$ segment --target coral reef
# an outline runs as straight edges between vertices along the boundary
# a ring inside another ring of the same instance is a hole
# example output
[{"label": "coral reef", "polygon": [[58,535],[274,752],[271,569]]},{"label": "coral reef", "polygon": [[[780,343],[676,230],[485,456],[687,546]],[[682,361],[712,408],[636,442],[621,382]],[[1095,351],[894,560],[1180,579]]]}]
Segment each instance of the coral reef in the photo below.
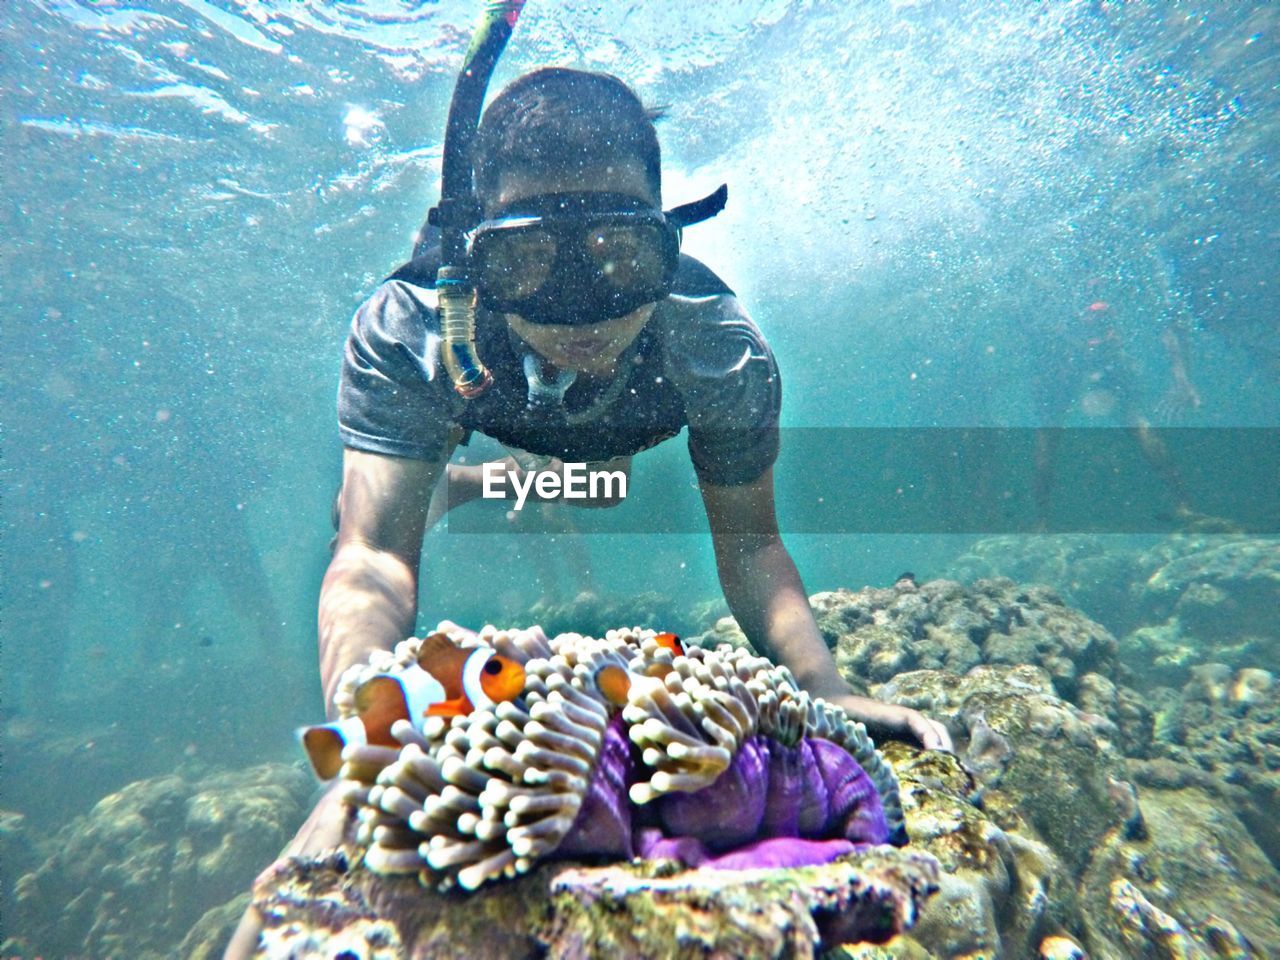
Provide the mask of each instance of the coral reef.
[{"label": "coral reef", "polygon": [[[1127,635],[1121,644],[1050,590],[992,578],[967,586],[948,581],[819,594],[811,599],[841,670],[864,693],[925,711],[947,725],[956,741],[955,757],[893,742],[876,751],[840,713],[789,693],[790,677],[760,659],[727,617],[702,637],[683,659],[654,648],[648,630],[549,640],[538,631],[488,632],[486,640],[527,668],[528,696],[400,734],[405,747],[350,749],[344,770],[361,840],[329,855],[279,863],[252,894],[267,918],[261,955],[365,958],[758,956],[925,960],[961,957],[1121,960],[1128,958],[1257,958],[1280,956],[1280,826],[1280,680],[1266,668],[1275,663],[1274,544],[1181,537],[1107,556],[1097,544],[1041,545],[1043,561],[1073,574],[1072,595],[1108,596]],[[52,955],[213,957],[244,900],[200,913],[243,886],[284,841],[310,781],[293,769],[231,783],[165,778],[133,785],[52,839],[49,858],[19,884],[11,952]],[[774,850],[756,848],[758,825],[780,821],[768,772],[776,761],[798,796],[827,796],[813,808],[823,836],[789,836]],[[337,705],[348,715],[359,679],[413,662],[411,642],[353,671]],[[866,767],[826,769],[808,735],[819,726],[848,742],[844,754]],[[4,850],[21,850],[33,826],[0,819]],[[867,845],[900,818],[909,846]],[[744,814],[753,783],[767,800]]]},{"label": "coral reef", "polygon": [[273,675],[272,696],[245,696],[262,681],[262,665],[255,657],[242,662],[225,655],[220,642],[208,647],[193,644],[189,650],[143,667],[109,657],[104,675],[68,683],[69,690],[43,700],[36,710],[7,718],[3,724],[5,804],[23,811],[33,832],[52,833],[87,811],[93,801],[140,779],[166,776],[185,765],[223,766],[227,757],[292,760],[291,740],[279,734],[304,718],[300,710],[295,719],[291,712],[314,698],[314,672],[304,675],[303,657],[283,657]]},{"label": "coral reef", "polygon": [[700,958],[710,956],[776,958],[816,956],[823,946],[852,942],[885,942],[914,925],[919,905],[936,887],[936,863],[926,856],[881,848],[828,864],[782,871],[686,871],[671,877],[655,876],[650,868],[626,866],[567,870],[551,881],[554,912],[547,934],[552,957],[636,956]]},{"label": "coral reef", "polygon": [[[16,914],[13,885],[16,878],[24,875],[44,858],[37,848],[41,838],[30,829],[23,814],[17,811],[0,809],[0,924],[4,925],[4,931],[0,935],[1,942],[13,933],[12,924],[2,924],[4,918],[13,918]],[[0,951],[5,951],[8,943],[0,942]]]},{"label": "coral reef", "polygon": [[[1046,587],[1019,585],[999,577],[965,586],[945,579],[918,584],[906,578],[890,587],[820,593],[810,598],[821,630],[831,648],[842,676],[856,691],[872,693],[876,685],[918,670],[935,670],[958,676],[981,664],[1039,667],[1052,683],[1048,692],[1079,706],[1092,722],[1103,721],[1107,738],[1124,752],[1142,755],[1151,738],[1153,715],[1143,696],[1121,683],[1116,641],[1105,628],[1064,604],[1054,591]],[[723,619],[713,631],[696,640],[731,638],[737,625]]]},{"label": "coral reef", "polygon": [[893,957],[1034,956],[1041,942],[1073,917],[1075,905],[1068,867],[1015,810],[1010,797],[989,790],[984,808],[973,802],[975,783],[956,757],[936,752],[922,752],[903,744],[889,744],[885,753],[899,774],[911,845],[936,857],[941,865],[938,894],[927,903],[915,928],[892,945]]},{"label": "coral reef", "polygon": [[1056,692],[1067,700],[1077,697],[1081,677],[1090,672],[1112,677],[1115,671],[1116,641],[1106,629],[1065,605],[1050,588],[1018,585],[1009,579],[979,580],[968,588],[956,582],[939,580],[918,584],[906,578],[891,587],[821,593],[810,598],[819,626],[832,649],[843,677],[856,687],[883,682],[910,670],[929,669],[961,674],[980,664],[1032,665],[1043,668],[1052,679]]},{"label": "coral reef", "polygon": [[[507,883],[486,885],[473,893],[425,890],[415,880],[346,869],[344,861],[285,864],[255,895],[270,919],[265,956],[289,956],[344,949],[353,957],[596,956],[814,956],[919,960],[967,957],[1122,960],[1126,958],[1259,958],[1280,955],[1280,876],[1223,798],[1244,788],[1219,782],[1229,770],[1196,761],[1196,750],[1224,749],[1251,723],[1259,726],[1248,736],[1269,744],[1271,688],[1262,672],[1202,671],[1176,701],[1193,730],[1169,740],[1169,720],[1161,719],[1165,755],[1130,762],[1122,753],[1113,714],[1122,700],[1119,688],[1097,675],[1083,675],[1076,691],[1101,709],[1094,713],[1062,700],[1044,668],[981,664],[963,674],[916,670],[872,689],[880,697],[929,711],[947,723],[957,740],[957,757],[890,742],[883,753],[897,775],[910,845],[903,850],[880,846],[813,867],[731,873],[681,869],[668,860],[594,866],[545,860]],[[1267,763],[1238,754],[1237,764],[1262,769]]]},{"label": "coral reef", "polygon": [[1280,827],[1275,814],[1280,808],[1280,683],[1271,672],[1253,667],[1235,671],[1223,664],[1207,664],[1193,669],[1191,678],[1176,698],[1169,698],[1157,715],[1156,739],[1151,750],[1156,761],[1139,767],[1139,778],[1155,785],[1177,786],[1199,783],[1216,792],[1243,820],[1274,864],[1280,865]]},{"label": "coral reef", "polygon": [[1234,539],[1223,541],[1195,542],[1197,547],[1161,560],[1137,589],[1143,624],[1124,640],[1125,660],[1140,667],[1155,666],[1153,681],[1174,686],[1186,682],[1194,665],[1218,661],[1234,668],[1280,663],[1280,568],[1280,540]]},{"label": "coral reef", "polygon": [[[959,758],[889,743],[884,754],[898,774],[911,847],[935,856],[941,865],[938,894],[927,903],[915,928],[884,947],[847,947],[833,956],[927,960],[956,957],[1127,958],[1260,958],[1280,955],[1280,876],[1242,820],[1231,814],[1226,797],[1243,791],[1218,779],[1222,773],[1166,758],[1128,762],[1109,738],[1109,724],[1058,699],[1047,676],[1037,668],[981,666],[960,677],[929,670],[903,675],[873,691],[881,697],[927,710],[946,721],[956,736]],[[1238,722],[1254,710],[1266,678],[1216,673],[1185,693],[1189,703],[1204,705],[1205,691],[1219,691],[1217,724],[1230,715]],[[1255,700],[1243,714],[1230,698],[1246,690]]]},{"label": "coral reef", "polygon": [[186,960],[221,960],[233,933],[251,900],[250,894],[245,892],[224,903],[205,912],[178,945],[174,954]]},{"label": "coral reef", "polygon": [[1134,586],[1148,578],[1162,558],[1149,554],[1134,541],[1089,534],[1040,535],[1036,536],[1004,535],[981,538],[945,567],[945,578],[967,583],[984,579],[1004,577],[1023,584],[1042,584],[1051,587],[1065,602],[1106,626],[1118,636],[1144,623]]},{"label": "coral reef", "polygon": [[[359,811],[358,839],[370,868],[382,873],[421,873],[423,882],[475,889],[488,880],[527,872],[542,857],[672,858],[688,866],[795,866],[824,862],[863,845],[904,840],[896,781],[862,728],[837,708],[800,691],[788,671],[742,650],[672,652],[649,631],[613,630],[600,640],[567,633],[550,640],[539,630],[500,632],[487,627],[482,642],[524,668],[523,697],[418,728],[405,719],[390,728],[403,748],[351,744],[343,751],[346,800]],[[347,672],[334,701],[341,715],[352,715],[356,692],[377,675],[415,667],[422,641],[412,639]],[[448,622],[439,631],[461,633]]]},{"label": "coral reef", "polygon": [[1116,729],[1106,718],[1083,712],[1058,697],[1048,673],[1034,666],[979,666],[962,677],[938,671],[919,671],[902,675],[872,690],[878,698],[920,709],[948,724],[969,767],[975,774],[985,800],[993,787],[1015,799],[1015,807],[1074,872],[1082,866],[1093,843],[1114,826],[1118,817],[1113,784],[1127,779],[1124,757],[1115,744]]},{"label": "coral reef", "polygon": [[1237,668],[1280,661],[1280,622],[1273,613],[1280,608],[1280,541],[1272,539],[1179,534],[1150,543],[1107,537],[1072,535],[1048,537],[991,537],[979,541],[952,564],[949,572],[961,580],[993,576],[1010,576],[1021,582],[1046,583],[1121,638],[1122,660],[1133,667],[1142,685],[1182,686],[1195,665],[1218,661]]},{"label": "coral reef", "polygon": [[669,861],[594,866],[546,861],[511,881],[466,894],[425,889],[412,878],[382,877],[363,870],[349,871],[341,855],[282,863],[255,887],[255,904],[267,919],[259,954],[266,957],[341,956],[366,960],[471,960],[476,957],[531,958],[549,956],[571,960],[610,956],[644,958],[809,958],[844,941],[882,942],[910,926],[937,881],[937,865],[929,856],[882,846],[826,864],[785,870],[713,871],[672,871]]},{"label": "coral reef", "polygon": [[1280,875],[1253,841],[1247,829],[1212,794],[1191,787],[1175,790],[1143,789],[1141,803],[1148,830],[1138,839],[1116,830],[1099,844],[1080,883],[1080,897],[1091,955],[1098,960],[1122,960],[1129,957],[1173,958],[1263,958],[1280,954]]},{"label": "coral reef", "polygon": [[178,775],[139,781],[101,800],[88,815],[70,822],[53,838],[53,855],[17,882],[14,931],[21,931],[20,943],[11,945],[47,956],[92,956],[96,958],[168,958],[176,955],[177,944],[205,911],[244,890],[262,864],[276,855],[302,819],[312,783],[297,767],[264,764],[241,772],[220,773],[193,781]]}]

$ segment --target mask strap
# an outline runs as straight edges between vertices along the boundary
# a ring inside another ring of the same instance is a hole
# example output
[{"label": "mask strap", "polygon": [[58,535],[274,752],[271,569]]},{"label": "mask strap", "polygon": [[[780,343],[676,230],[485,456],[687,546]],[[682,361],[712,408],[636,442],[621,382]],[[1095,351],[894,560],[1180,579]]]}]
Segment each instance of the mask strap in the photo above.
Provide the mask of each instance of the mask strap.
[{"label": "mask strap", "polygon": [[712,193],[701,199],[680,205],[664,213],[671,225],[679,229],[710,219],[722,211],[726,205],[728,192],[727,184],[723,184]]}]

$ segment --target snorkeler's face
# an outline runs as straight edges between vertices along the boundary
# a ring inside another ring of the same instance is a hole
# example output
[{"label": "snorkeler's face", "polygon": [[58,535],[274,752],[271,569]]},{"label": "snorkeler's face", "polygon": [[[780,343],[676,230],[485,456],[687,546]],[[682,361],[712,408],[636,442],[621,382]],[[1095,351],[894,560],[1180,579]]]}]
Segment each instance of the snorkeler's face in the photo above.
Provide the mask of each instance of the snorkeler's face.
[{"label": "snorkeler's face", "polygon": [[[543,322],[534,323],[517,313],[504,314],[512,330],[537,353],[560,368],[577,370],[590,375],[612,375],[618,358],[634,341],[652,314],[655,304],[647,303],[623,315],[591,323],[560,324]],[[649,188],[644,168],[638,160],[600,169],[556,176],[533,176],[516,172],[499,177],[499,189],[485,204],[487,210],[505,209],[529,198],[548,194],[593,192],[629,195],[657,209],[660,201]]]},{"label": "snorkeler's face", "polygon": [[608,376],[615,372],[617,360],[635,340],[653,313],[655,304],[646,304],[623,316],[588,325],[533,324],[517,314],[505,314],[512,330],[538,354],[559,368],[576,370],[589,375]]}]

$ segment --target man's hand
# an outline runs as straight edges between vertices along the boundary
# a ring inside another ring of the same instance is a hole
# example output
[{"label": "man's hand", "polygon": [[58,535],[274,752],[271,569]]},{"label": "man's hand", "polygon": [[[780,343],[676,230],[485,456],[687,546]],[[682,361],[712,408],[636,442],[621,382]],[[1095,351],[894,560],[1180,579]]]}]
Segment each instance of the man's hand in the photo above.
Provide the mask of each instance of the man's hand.
[{"label": "man's hand", "polygon": [[953,744],[949,733],[943,724],[913,709],[855,695],[850,694],[843,696],[828,698],[834,703],[843,708],[851,717],[867,726],[876,741],[887,735],[889,739],[913,740],[924,748],[954,752]]},{"label": "man's hand", "polygon": [[801,580],[777,530],[773,498],[772,469],[767,470],[756,482],[734,487],[700,484],[712,533],[719,575],[725,598],[740,626],[761,652],[790,669],[800,685],[812,694],[837,704],[874,731],[919,742],[926,749],[952,750],[951,738],[943,725],[913,710],[854,695],[839,674],[836,664],[819,631]]}]

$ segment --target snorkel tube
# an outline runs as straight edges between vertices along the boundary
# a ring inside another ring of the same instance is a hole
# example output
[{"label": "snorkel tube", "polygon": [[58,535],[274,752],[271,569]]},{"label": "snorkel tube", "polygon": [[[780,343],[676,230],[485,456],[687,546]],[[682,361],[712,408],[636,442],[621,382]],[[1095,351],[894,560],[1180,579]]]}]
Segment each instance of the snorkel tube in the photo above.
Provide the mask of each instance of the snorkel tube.
[{"label": "snorkel tube", "polygon": [[457,392],[467,400],[478,396],[490,387],[494,378],[476,355],[475,336],[476,291],[467,272],[466,235],[480,220],[481,212],[473,190],[472,149],[489,80],[526,0],[487,0],[485,9],[464,58],[451,101],[443,146],[441,199],[430,211],[427,222],[441,230],[441,262],[436,279],[443,346],[443,361]]}]

